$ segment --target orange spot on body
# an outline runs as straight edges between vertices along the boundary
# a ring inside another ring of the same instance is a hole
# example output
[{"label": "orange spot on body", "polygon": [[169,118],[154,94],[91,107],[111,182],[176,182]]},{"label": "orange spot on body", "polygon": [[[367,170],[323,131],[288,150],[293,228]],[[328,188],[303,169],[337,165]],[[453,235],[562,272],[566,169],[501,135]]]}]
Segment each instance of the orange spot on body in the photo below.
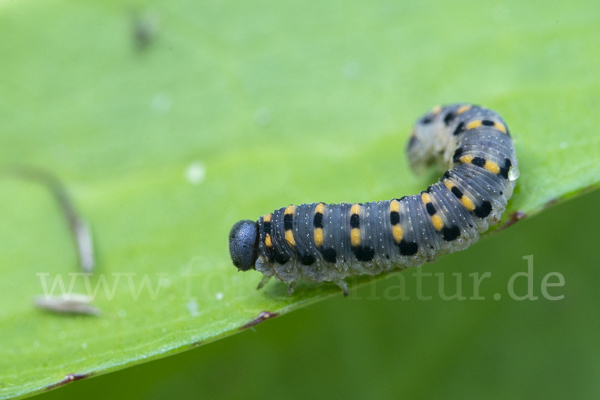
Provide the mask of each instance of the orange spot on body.
[{"label": "orange spot on body", "polygon": [[321,228],[316,228],[314,231],[314,242],[317,247],[318,245],[318,247],[323,245],[324,238],[323,233],[323,229]]}]

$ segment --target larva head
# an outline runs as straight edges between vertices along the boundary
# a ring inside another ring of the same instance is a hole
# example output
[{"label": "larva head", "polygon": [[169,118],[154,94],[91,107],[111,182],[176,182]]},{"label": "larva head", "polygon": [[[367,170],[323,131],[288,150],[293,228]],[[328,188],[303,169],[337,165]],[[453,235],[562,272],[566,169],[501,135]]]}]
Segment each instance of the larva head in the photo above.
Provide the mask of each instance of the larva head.
[{"label": "larva head", "polygon": [[259,236],[257,224],[256,222],[248,220],[243,220],[236,223],[232,228],[229,235],[229,246],[230,254],[233,264],[241,271],[246,271],[253,268],[258,257],[258,248]]}]

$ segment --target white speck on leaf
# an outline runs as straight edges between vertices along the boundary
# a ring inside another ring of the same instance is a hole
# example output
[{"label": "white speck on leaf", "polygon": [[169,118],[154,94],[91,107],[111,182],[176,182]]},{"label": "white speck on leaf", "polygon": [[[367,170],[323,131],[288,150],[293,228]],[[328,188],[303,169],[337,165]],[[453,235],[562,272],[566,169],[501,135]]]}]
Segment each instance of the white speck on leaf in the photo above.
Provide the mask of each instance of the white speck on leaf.
[{"label": "white speck on leaf", "polygon": [[269,109],[264,107],[256,110],[254,114],[254,120],[257,125],[265,126],[269,124],[270,123],[272,118],[271,113]]},{"label": "white speck on leaf", "polygon": [[198,162],[193,162],[186,168],[185,174],[187,181],[192,184],[197,185],[203,182],[205,178],[206,172],[206,167],[202,163]]},{"label": "white speck on leaf", "polygon": [[170,109],[173,103],[171,96],[164,92],[160,92],[155,95],[151,102],[151,109],[156,112],[163,114],[167,113]]},{"label": "white speck on leaf", "polygon": [[99,315],[101,313],[100,309],[91,305],[92,298],[86,295],[80,294],[72,294],[64,296],[47,296],[45,295],[34,297],[34,304],[39,308],[57,313],[74,314]]},{"label": "white speck on leaf", "polygon": [[186,307],[187,309],[192,316],[195,317],[199,316],[200,314],[198,310],[198,305],[195,298],[192,298],[187,302]]},{"label": "white speck on leaf", "polygon": [[343,65],[342,72],[344,77],[349,80],[353,80],[358,78],[360,74],[360,70],[361,68],[359,63],[353,61],[351,62],[347,62]]}]

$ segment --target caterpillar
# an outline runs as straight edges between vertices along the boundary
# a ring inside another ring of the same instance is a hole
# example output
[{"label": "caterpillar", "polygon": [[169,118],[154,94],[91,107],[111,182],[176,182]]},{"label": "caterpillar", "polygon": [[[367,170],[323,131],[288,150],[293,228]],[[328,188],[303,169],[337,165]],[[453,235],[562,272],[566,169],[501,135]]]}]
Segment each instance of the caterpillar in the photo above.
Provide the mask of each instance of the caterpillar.
[{"label": "caterpillar", "polygon": [[435,259],[441,255],[464,249],[479,239],[480,234],[499,222],[519,176],[518,163],[508,126],[498,113],[481,106],[460,103],[446,106],[438,106],[417,120],[407,146],[409,163],[414,172],[420,173],[432,164],[450,167],[438,181],[419,194],[390,200],[353,204],[345,203],[335,204],[315,203],[284,207],[262,216],[257,221],[241,220],[233,226],[229,235],[229,249],[233,264],[241,271],[255,269],[264,275],[258,290],[272,277],[289,284],[288,294],[292,292],[296,281],[303,280],[315,282],[333,281],[348,295],[348,288],[344,278],[363,274],[376,275],[394,268],[414,267]]}]

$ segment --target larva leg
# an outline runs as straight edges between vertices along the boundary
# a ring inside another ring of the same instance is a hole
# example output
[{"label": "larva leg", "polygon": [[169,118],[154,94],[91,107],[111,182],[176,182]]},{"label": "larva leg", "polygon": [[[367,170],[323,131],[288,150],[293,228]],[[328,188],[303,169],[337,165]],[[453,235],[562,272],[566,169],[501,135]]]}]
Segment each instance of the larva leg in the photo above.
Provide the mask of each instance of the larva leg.
[{"label": "larva leg", "polygon": [[344,297],[348,297],[349,293],[348,285],[347,284],[345,280],[341,279],[338,279],[334,280],[334,283],[339,286],[342,290]]},{"label": "larva leg", "polygon": [[289,296],[293,293],[296,285],[296,282],[291,282],[288,287],[287,294]]},{"label": "larva leg", "polygon": [[257,290],[259,290],[265,286],[271,278],[273,276],[263,276],[262,280],[260,282],[257,287]]}]

